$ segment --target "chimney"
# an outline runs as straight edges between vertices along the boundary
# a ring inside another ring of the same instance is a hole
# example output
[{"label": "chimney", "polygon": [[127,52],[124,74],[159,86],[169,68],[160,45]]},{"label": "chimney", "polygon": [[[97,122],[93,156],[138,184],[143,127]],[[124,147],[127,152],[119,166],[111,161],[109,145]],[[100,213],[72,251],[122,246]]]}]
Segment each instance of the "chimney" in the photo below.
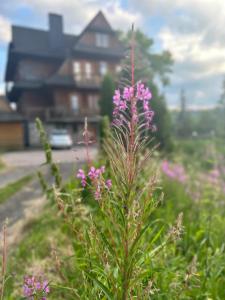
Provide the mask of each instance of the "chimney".
[{"label": "chimney", "polygon": [[55,49],[59,49],[63,47],[63,25],[63,19],[61,15],[54,14],[50,13],[49,16],[49,40],[51,48],[55,50]]}]

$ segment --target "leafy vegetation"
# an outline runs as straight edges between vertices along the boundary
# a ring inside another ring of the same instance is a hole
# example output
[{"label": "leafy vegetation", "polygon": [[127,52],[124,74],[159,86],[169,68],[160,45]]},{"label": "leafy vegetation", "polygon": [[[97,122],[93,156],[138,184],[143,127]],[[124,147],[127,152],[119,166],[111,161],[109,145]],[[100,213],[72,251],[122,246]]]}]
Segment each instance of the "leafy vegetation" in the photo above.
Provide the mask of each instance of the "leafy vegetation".
[{"label": "leafy vegetation", "polygon": [[5,166],[0,156],[0,171],[4,169],[5,167]]},{"label": "leafy vegetation", "polygon": [[101,88],[99,105],[100,107],[100,112],[101,116],[108,116],[109,120],[112,120],[113,115],[113,104],[112,99],[114,92],[115,88],[115,84],[113,79],[108,73],[104,78],[102,84],[102,88]]},{"label": "leafy vegetation", "polygon": [[[221,194],[205,184],[203,193],[199,198],[188,193],[190,188],[194,194],[194,189],[192,185],[196,181],[196,177],[189,178],[185,185],[162,175],[160,185],[164,192],[164,200],[154,212],[151,218],[153,224],[161,223],[164,232],[172,228],[179,214],[183,211],[183,230],[182,237],[173,245],[169,245],[150,262],[149,274],[152,280],[148,288],[148,295],[153,299],[224,299],[225,268],[224,234],[225,226],[224,217],[225,211]],[[81,251],[78,241],[71,231],[71,227],[64,218],[56,213],[57,208],[48,204],[43,215],[38,219],[27,225],[26,229],[27,236],[12,254],[10,261],[10,269],[14,276],[8,283],[8,295],[6,299],[13,299],[21,293],[21,284],[24,274],[31,274],[39,269],[46,274],[52,284],[51,291],[48,299],[83,299],[79,290],[80,280],[81,275],[77,269],[78,260],[73,257],[73,251]],[[73,180],[64,187],[64,192],[74,195],[77,184],[77,180]],[[79,228],[79,219],[74,219],[74,225]],[[199,172],[195,166],[190,174]],[[91,209],[96,211],[95,204]],[[160,236],[157,243],[161,243]],[[96,284],[94,280],[92,290]],[[193,154],[188,154],[190,159]],[[99,219],[99,227],[102,223]],[[90,283],[86,283],[88,288]],[[103,246],[106,246],[102,240]],[[157,190],[157,194],[161,191]]]},{"label": "leafy vegetation", "polygon": [[[95,162],[91,161],[89,154],[89,133],[86,121],[83,135],[87,158],[87,164],[77,172],[77,176],[63,185],[58,166],[54,163],[48,141],[39,119],[37,123],[46,157],[46,162],[49,166],[54,184],[49,186],[39,172],[39,177],[44,191],[49,201],[42,216],[25,227],[27,236],[10,257],[7,274],[13,275],[5,282],[5,273],[4,268],[1,294],[7,299],[20,299],[22,292],[21,287],[25,275],[40,283],[40,273],[51,288],[44,299],[111,299],[115,300],[142,299],[172,300],[205,299],[225,299],[225,251],[224,242],[225,220],[225,170],[223,141],[215,139],[198,139],[196,135],[185,139],[175,139],[174,152],[168,154],[167,159],[162,161],[151,144],[153,116],[152,107],[157,112],[155,120],[158,127],[158,137],[164,149],[170,150],[170,122],[163,98],[154,83],[155,76],[150,67],[139,71],[145,71],[151,87],[151,91],[140,81],[135,84],[134,63],[134,40],[132,35],[129,76],[122,77],[130,81],[125,87],[115,91],[114,97],[113,126],[110,130],[108,118],[104,118],[103,147],[102,156]],[[168,82],[167,74],[170,70],[171,58],[167,52],[158,57],[149,51],[153,42],[138,31],[136,35],[143,55],[163,84]],[[43,287],[38,286],[30,291],[25,280],[25,299],[43,300]],[[157,99],[158,105],[154,107],[151,92]]]},{"label": "leafy vegetation", "polygon": [[[173,149],[172,133],[172,126],[170,114],[167,108],[164,95],[160,92],[160,86],[166,86],[170,83],[169,76],[172,71],[173,60],[170,52],[166,51],[159,53],[154,53],[153,50],[154,40],[145,35],[144,33],[139,30],[135,31],[135,55],[134,60],[136,64],[134,78],[135,76],[135,81],[142,79],[151,90],[153,97],[151,104],[153,111],[155,112],[154,123],[157,129],[150,137],[154,136],[155,140],[155,144],[158,144],[160,149],[169,152]],[[130,56],[128,55],[123,64],[124,68],[121,75],[121,85],[128,83],[131,78],[130,61]],[[131,39],[132,31],[128,31],[125,35],[121,33],[121,39],[129,49]]]},{"label": "leafy vegetation", "polygon": [[18,192],[20,190],[27,184],[30,182],[33,177],[32,175],[28,175],[28,176],[23,177],[20,179],[14,182],[9,184],[2,188],[0,188],[0,204],[6,201],[12,196]]}]

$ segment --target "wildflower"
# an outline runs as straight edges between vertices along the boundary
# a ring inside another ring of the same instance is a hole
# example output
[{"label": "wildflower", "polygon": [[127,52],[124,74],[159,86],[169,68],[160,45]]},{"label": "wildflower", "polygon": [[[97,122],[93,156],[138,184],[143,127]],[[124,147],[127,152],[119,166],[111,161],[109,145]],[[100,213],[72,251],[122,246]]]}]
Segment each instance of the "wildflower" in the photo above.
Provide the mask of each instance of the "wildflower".
[{"label": "wildflower", "polygon": [[83,187],[85,187],[87,183],[86,180],[86,176],[83,170],[81,169],[79,169],[77,174],[77,178],[81,178],[81,183]]},{"label": "wildflower", "polygon": [[81,183],[84,188],[87,184],[87,177],[89,178],[92,184],[95,189],[94,194],[95,199],[98,200],[101,198],[101,192],[103,188],[110,189],[112,185],[111,180],[109,179],[105,181],[103,180],[102,175],[105,171],[105,166],[101,166],[100,168],[96,168],[93,166],[91,166],[89,170],[87,176],[85,173],[82,169],[79,169],[77,174],[77,178],[81,178]]},{"label": "wildflower", "polygon": [[179,164],[173,165],[169,164],[169,162],[168,161],[164,161],[162,164],[162,170],[165,175],[172,179],[180,182],[183,183],[186,181],[187,177],[186,173],[185,175],[185,171],[183,167],[184,166],[177,165]]},{"label": "wildflower", "polygon": [[[139,114],[144,116],[146,128],[154,130],[156,128],[151,125],[154,114],[150,107],[149,100],[153,97],[148,87],[145,87],[143,83],[140,80],[136,85],[136,87],[125,87],[123,91],[122,96],[119,90],[115,90],[115,93],[113,97],[114,108],[113,115],[114,119],[113,124],[117,126],[121,126],[126,120],[124,112],[125,113],[126,111],[130,112],[133,125],[137,124],[139,120]],[[137,103],[141,101],[143,102],[142,107],[143,112],[139,111]]]},{"label": "wildflower", "polygon": [[133,96],[134,96],[134,88],[132,87],[125,87],[123,93],[123,97],[126,101],[130,101]]},{"label": "wildflower", "polygon": [[24,297],[30,300],[33,300],[33,296],[36,296],[35,300],[36,299],[44,300],[48,299],[46,297],[48,293],[49,295],[50,290],[49,286],[49,282],[41,277],[38,277],[32,276],[30,277],[25,277],[24,281],[23,290]]},{"label": "wildflower", "polygon": [[92,166],[89,171],[88,174],[89,178],[92,180],[99,178],[100,175],[105,172],[105,168],[103,165],[101,168],[97,169],[94,169],[96,168]]},{"label": "wildflower", "polygon": [[105,183],[106,187],[109,189],[112,187],[112,183],[111,179],[107,179]]},{"label": "wildflower", "polygon": [[137,84],[137,88],[136,97],[140,100],[150,100],[152,97],[152,95],[148,87],[146,88],[145,88],[143,83],[140,80]]},{"label": "wildflower", "polygon": [[96,190],[94,194],[95,200],[99,200],[101,197],[101,189],[99,184],[97,184],[97,186]]},{"label": "wildflower", "polygon": [[119,90],[115,90],[115,93],[113,97],[113,103],[117,106],[119,106],[120,100],[120,91]]}]

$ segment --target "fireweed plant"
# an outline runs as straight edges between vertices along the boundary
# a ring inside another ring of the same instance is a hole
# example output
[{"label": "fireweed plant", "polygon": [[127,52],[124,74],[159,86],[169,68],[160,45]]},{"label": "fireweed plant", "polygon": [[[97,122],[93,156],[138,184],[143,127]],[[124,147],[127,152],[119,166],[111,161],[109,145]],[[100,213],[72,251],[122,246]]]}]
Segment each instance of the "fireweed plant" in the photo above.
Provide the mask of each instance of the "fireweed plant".
[{"label": "fireweed plant", "polygon": [[152,95],[149,89],[140,81],[134,83],[134,43],[132,43],[131,52],[131,85],[115,91],[113,99],[114,106],[113,121],[111,132],[104,142],[107,163],[107,167],[103,166],[97,167],[90,161],[88,148],[89,144],[87,125],[86,123],[84,133],[84,141],[87,153],[87,170],[79,169],[76,176],[80,181],[81,189],[90,191],[94,201],[97,205],[97,212],[90,211],[88,225],[83,226],[82,239],[80,243],[82,255],[77,258],[77,268],[81,271],[83,278],[83,288],[76,288],[80,299],[149,299],[150,295],[157,292],[154,281],[153,262],[156,256],[162,254],[166,246],[180,238],[182,230],[182,213],[178,218],[177,223],[166,232],[158,220],[153,220],[151,216],[162,198],[156,195],[157,185],[157,177],[152,167],[151,156],[153,151],[149,149],[147,136],[146,131],[155,130],[153,123],[154,113],[151,109],[150,103]]},{"label": "fireweed plant", "polygon": [[[62,181],[58,171],[53,161],[50,149],[40,121],[37,122],[46,155],[46,163],[50,165],[50,170],[55,179],[55,186],[50,188],[45,183],[43,176],[39,172],[39,177],[43,187],[50,199],[56,201],[58,208],[68,227],[69,232],[74,251],[71,257],[63,258],[57,269],[61,280],[60,283],[50,284],[51,292],[48,297],[53,297],[58,290],[62,299],[149,299],[153,297],[160,299],[174,299],[189,284],[184,279],[189,268],[184,267],[179,278],[176,271],[168,267],[171,257],[175,259],[176,246],[183,230],[182,221],[182,214],[178,215],[176,223],[167,227],[161,219],[154,216],[163,198],[158,182],[155,163],[152,157],[154,150],[148,146],[152,142],[149,138],[150,132],[156,130],[153,119],[154,113],[151,108],[152,95],[149,89],[143,82],[134,80],[135,71],[134,62],[134,35],[131,44],[130,59],[131,63],[130,74],[130,83],[116,90],[112,100],[114,105],[113,120],[111,128],[104,140],[104,163],[95,162],[91,160],[89,148],[91,141],[86,119],[83,137],[83,141],[86,151],[87,164],[78,170],[75,176],[76,182],[72,189],[62,186]],[[170,290],[170,284],[174,284],[174,288]]]}]

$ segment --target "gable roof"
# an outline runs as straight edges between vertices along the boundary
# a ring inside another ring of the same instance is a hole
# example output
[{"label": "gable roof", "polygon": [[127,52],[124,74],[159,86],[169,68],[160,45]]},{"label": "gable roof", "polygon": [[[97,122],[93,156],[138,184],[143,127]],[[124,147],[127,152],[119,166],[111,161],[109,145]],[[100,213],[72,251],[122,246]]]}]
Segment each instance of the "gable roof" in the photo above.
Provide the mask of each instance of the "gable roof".
[{"label": "gable roof", "polygon": [[80,35],[80,36],[83,35],[84,32],[89,31],[104,31],[109,33],[113,33],[114,32],[111,26],[107,20],[102,12],[103,11],[99,11],[96,15],[88,24],[84,29]]},{"label": "gable roof", "polygon": [[12,26],[12,43],[11,50],[18,53],[25,54],[31,54],[41,56],[47,56],[64,57],[68,51],[72,48],[76,41],[77,36],[69,34],[63,34],[63,46],[60,51],[55,51],[50,47],[49,38],[49,31],[23,27],[17,26]]},{"label": "gable roof", "polygon": [[83,36],[87,31],[104,32],[115,36],[115,33],[101,11],[89,22],[89,23],[81,33],[81,34],[77,36],[75,35],[62,33],[62,47],[56,50],[51,47],[50,40],[50,30],[42,30],[18,26],[12,26],[12,41],[9,45],[8,52],[8,57],[5,78],[6,81],[10,81],[16,65],[17,57],[21,55],[26,56],[33,56],[37,58],[56,59],[61,62],[71,54],[80,55],[93,55],[97,57],[109,57],[122,58],[124,54],[124,49],[121,43],[119,41],[114,49],[106,48],[102,49],[94,46],[88,47],[79,42]]},{"label": "gable roof", "polygon": [[82,53],[91,54],[96,56],[103,57],[112,56],[120,58],[124,55],[124,50],[125,50],[121,42],[118,39],[116,44],[113,48],[107,47],[102,48],[95,45],[88,45],[82,42],[82,38],[87,34],[91,32],[102,33],[109,34],[107,35],[115,36],[115,32],[112,28],[111,26],[102,12],[103,11],[99,11],[97,14],[88,24],[77,38],[73,48],[73,53]]}]

